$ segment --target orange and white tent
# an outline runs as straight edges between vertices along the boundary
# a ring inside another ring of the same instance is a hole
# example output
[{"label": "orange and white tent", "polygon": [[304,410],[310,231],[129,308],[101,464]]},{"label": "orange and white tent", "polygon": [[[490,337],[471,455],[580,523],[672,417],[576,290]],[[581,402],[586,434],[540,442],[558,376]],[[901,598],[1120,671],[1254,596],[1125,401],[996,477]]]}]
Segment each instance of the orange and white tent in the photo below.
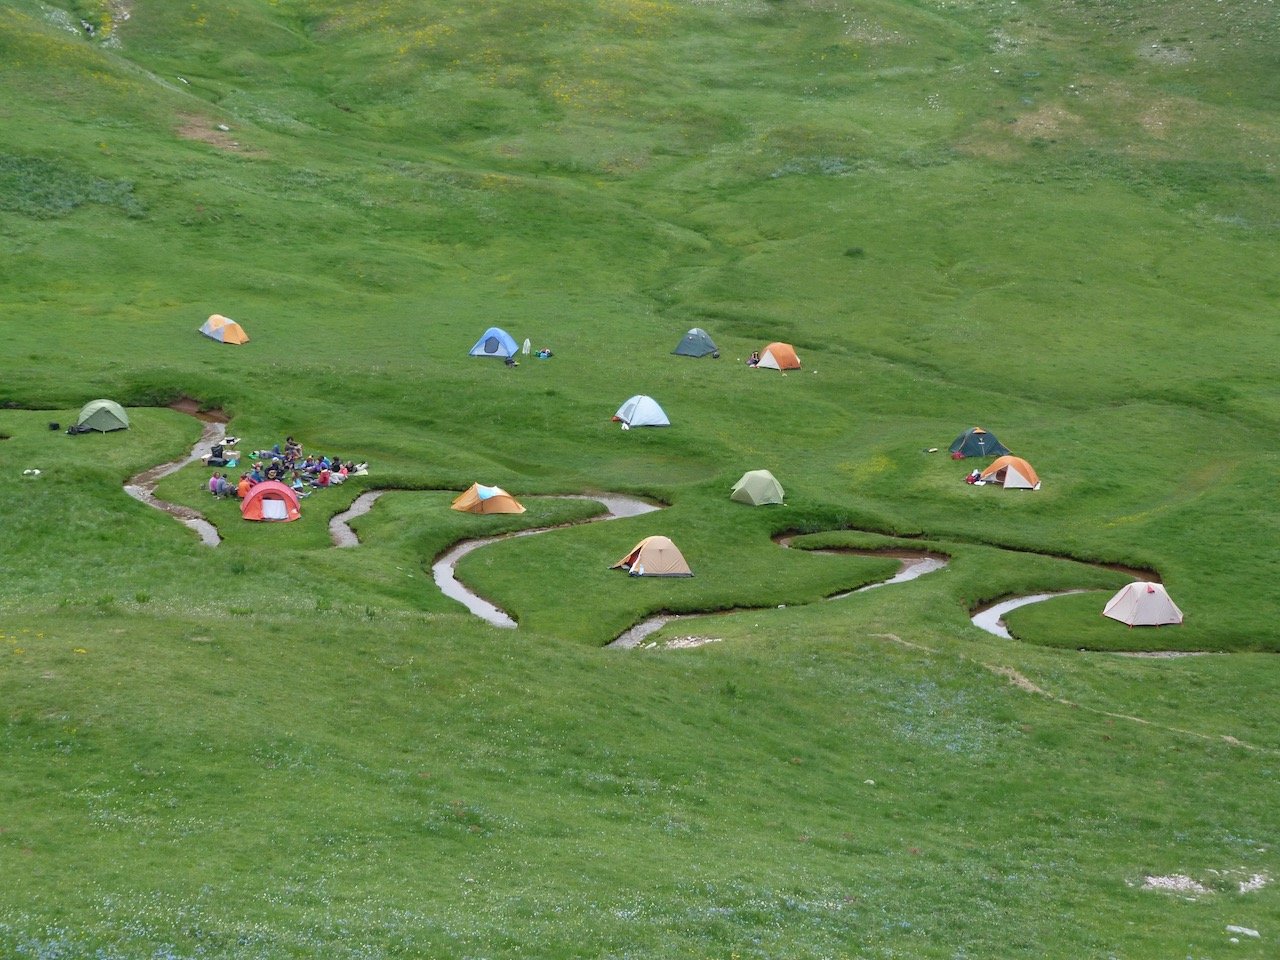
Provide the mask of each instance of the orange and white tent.
[{"label": "orange and white tent", "polygon": [[248,342],[249,337],[239,323],[222,315],[214,314],[209,317],[199,330],[204,335],[220,343],[235,344],[242,344]]},{"label": "orange and white tent", "polygon": [[1040,481],[1035,471],[1027,461],[1013,456],[1001,456],[991,463],[980,475],[977,481],[979,485],[987,483],[997,483],[1006,488],[1031,489],[1039,489]]},{"label": "orange and white tent", "polygon": [[691,577],[692,573],[682,554],[670,539],[664,536],[650,536],[641,541],[625,556],[609,569],[624,569],[632,576],[671,577]]},{"label": "orange and white tent", "polygon": [[773,342],[768,345],[761,354],[757,367],[761,368],[781,370],[800,369],[801,364],[793,347],[789,344],[778,342]]},{"label": "orange and white tent", "polygon": [[474,483],[451,503],[451,509],[463,512],[482,514],[498,513],[519,514],[527,510],[514,497],[501,488]]},{"label": "orange and white tent", "polygon": [[300,518],[299,502],[296,492],[285,484],[277,481],[263,481],[251,487],[241,504],[242,519],[258,521],[292,521]]},{"label": "orange and white tent", "polygon": [[1183,614],[1169,596],[1161,583],[1137,581],[1127,585],[1111,598],[1104,608],[1102,615],[1131,626],[1178,624],[1183,622]]}]

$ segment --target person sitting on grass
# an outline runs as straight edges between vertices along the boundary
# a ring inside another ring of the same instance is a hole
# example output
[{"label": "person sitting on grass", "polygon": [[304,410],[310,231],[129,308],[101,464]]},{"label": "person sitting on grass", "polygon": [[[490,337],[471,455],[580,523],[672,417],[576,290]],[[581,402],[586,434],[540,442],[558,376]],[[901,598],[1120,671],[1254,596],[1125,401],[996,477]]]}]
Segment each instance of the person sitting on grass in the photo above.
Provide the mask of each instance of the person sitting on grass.
[{"label": "person sitting on grass", "polygon": [[321,468],[313,482],[313,486],[320,489],[327,488],[330,484],[331,474],[329,468],[326,466]]},{"label": "person sitting on grass", "polygon": [[255,485],[262,482],[265,478],[264,468],[261,461],[256,461],[250,472],[250,480]]},{"label": "person sitting on grass", "polygon": [[243,500],[247,495],[253,485],[247,473],[242,473],[237,485],[236,493],[238,498]]}]

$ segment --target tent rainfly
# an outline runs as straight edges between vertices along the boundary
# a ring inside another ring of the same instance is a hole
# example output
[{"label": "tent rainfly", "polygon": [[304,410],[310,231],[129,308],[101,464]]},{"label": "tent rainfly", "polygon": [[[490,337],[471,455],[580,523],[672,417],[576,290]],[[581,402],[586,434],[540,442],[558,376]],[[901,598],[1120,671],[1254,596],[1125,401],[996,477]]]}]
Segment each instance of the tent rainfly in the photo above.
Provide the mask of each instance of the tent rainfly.
[{"label": "tent rainfly", "polygon": [[633,576],[662,577],[691,577],[692,573],[682,554],[670,539],[664,536],[650,536],[640,542],[625,556],[609,569],[623,569]]},{"label": "tent rainfly", "polygon": [[478,356],[502,358],[515,357],[520,349],[513,337],[501,328],[491,327],[484,332],[469,352],[469,356]]},{"label": "tent rainfly", "polygon": [[1137,581],[1127,585],[1114,595],[1104,608],[1102,615],[1131,626],[1157,626],[1171,624],[1181,624],[1183,620],[1182,612],[1168,595],[1161,583]]},{"label": "tent rainfly", "polygon": [[780,504],[784,502],[783,488],[769,470],[747,471],[732,489],[730,500],[751,505]]},{"label": "tent rainfly", "polygon": [[90,431],[107,432],[129,428],[130,423],[127,413],[118,403],[108,399],[97,399],[86,404],[81,410],[75,424],[84,432]]},{"label": "tent rainfly", "polygon": [[762,352],[756,368],[773,369],[782,371],[801,368],[801,364],[793,347],[789,344],[778,342],[773,342],[766,346]]},{"label": "tent rainfly", "polygon": [[296,493],[286,484],[271,480],[260,482],[251,488],[241,503],[242,519],[256,521],[293,521],[300,518],[299,501]]},{"label": "tent rainfly", "polygon": [[613,417],[612,420],[621,422],[624,428],[643,426],[670,426],[670,421],[658,403],[646,395],[635,395],[623,403]]},{"label": "tent rainfly", "polygon": [[249,341],[249,337],[240,324],[233,320],[218,314],[212,314],[199,329],[200,333],[220,343],[233,344],[243,344]]},{"label": "tent rainfly", "polygon": [[689,330],[674,350],[672,354],[693,357],[702,357],[710,354],[713,358],[719,358],[719,353],[717,347],[705,330],[696,327]]},{"label": "tent rainfly", "polygon": [[976,425],[967,430],[954,440],[949,449],[953,459],[961,459],[969,457],[986,457],[1007,455],[1011,452],[991,433]]},{"label": "tent rainfly", "polygon": [[1035,471],[1028,462],[1020,458],[1006,455],[998,458],[982,471],[977,481],[979,485],[990,483],[998,483],[1007,489],[1011,488],[1036,490],[1040,488],[1040,482]]},{"label": "tent rainfly", "polygon": [[482,485],[474,482],[469,488],[452,501],[451,510],[481,514],[503,513],[512,514],[524,513],[526,509],[515,498],[500,487]]}]

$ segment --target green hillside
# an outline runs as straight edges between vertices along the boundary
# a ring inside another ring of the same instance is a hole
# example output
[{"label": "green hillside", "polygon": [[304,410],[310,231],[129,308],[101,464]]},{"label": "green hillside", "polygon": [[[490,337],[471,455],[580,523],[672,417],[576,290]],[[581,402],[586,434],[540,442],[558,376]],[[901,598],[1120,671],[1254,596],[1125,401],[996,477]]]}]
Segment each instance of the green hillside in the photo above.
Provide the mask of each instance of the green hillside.
[{"label": "green hillside", "polygon": [[[733,0],[395,0],[341,4],[325,0],[6,0],[0,12],[0,705],[0,956],[61,958],[492,957],[1270,957],[1280,933],[1275,814],[1280,634],[1280,391],[1280,15],[1265,0]],[[311,451],[369,462],[369,474],[305,497],[297,524],[246,524],[195,463],[160,481],[156,496],[205,515],[222,539],[216,548],[121,490],[131,476],[191,452],[202,427],[179,402],[225,417],[246,452],[295,436]],[[990,429],[1044,481],[1036,492],[970,486],[946,446],[974,423]],[[574,524],[480,548],[458,563],[459,578],[520,621],[515,631],[489,626],[434,586],[431,563],[460,539]],[[1098,614],[1137,570],[1160,578],[1187,617],[1181,626],[1131,629]],[[696,575],[687,581],[632,578],[606,568],[651,533],[675,539]],[[823,599],[890,576],[884,548],[929,549],[950,559],[944,571],[839,600]],[[529,508],[516,517],[459,515],[448,502],[472,482],[502,485]],[[507,366],[466,352],[490,325],[555,354]],[[969,613],[997,598],[1085,590],[1010,613],[1008,641],[972,626]],[[743,471],[764,468],[787,488],[787,506],[751,509],[726,498]],[[598,507],[548,495],[611,492],[646,497],[664,510],[584,525]],[[67,436],[81,405],[102,396],[129,408],[129,431]],[[326,523],[365,490],[387,491],[355,526],[360,546],[334,548]],[[623,431],[609,417],[635,393],[658,399],[672,427]],[[749,370],[742,361],[773,340],[795,345],[800,371]],[[635,651],[604,648],[626,628],[656,613],[682,614]],[[238,319],[251,342],[222,347],[196,332],[212,312]],[[671,356],[694,325],[718,343],[718,359]]]}]

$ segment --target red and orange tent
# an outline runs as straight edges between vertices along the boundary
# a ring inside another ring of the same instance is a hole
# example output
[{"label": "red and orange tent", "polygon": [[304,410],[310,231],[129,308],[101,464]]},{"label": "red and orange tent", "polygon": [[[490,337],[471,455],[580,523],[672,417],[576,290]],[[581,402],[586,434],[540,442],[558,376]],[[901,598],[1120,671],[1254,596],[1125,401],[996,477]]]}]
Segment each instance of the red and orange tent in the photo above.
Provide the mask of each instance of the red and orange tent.
[{"label": "red and orange tent", "polygon": [[255,485],[249,490],[241,504],[242,519],[259,521],[292,521],[300,518],[299,501],[296,492],[285,484],[277,481],[264,481]]}]

